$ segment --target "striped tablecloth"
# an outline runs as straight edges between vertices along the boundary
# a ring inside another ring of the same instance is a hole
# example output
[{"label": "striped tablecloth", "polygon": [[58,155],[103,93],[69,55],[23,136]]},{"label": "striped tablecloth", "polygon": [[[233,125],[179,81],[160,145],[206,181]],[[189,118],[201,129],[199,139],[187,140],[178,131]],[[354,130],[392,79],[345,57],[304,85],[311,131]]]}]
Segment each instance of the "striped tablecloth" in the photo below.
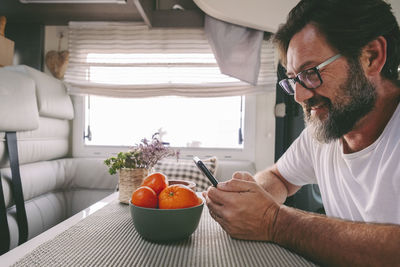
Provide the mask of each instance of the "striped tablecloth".
[{"label": "striped tablecloth", "polygon": [[53,239],[46,242],[18,261],[12,266],[225,266],[316,266],[300,256],[274,244],[265,242],[247,241],[232,239],[210,216],[206,206],[204,207],[202,217],[197,230],[188,239],[168,244],[153,243],[140,238],[133,225],[128,206],[115,201],[76,224]]}]

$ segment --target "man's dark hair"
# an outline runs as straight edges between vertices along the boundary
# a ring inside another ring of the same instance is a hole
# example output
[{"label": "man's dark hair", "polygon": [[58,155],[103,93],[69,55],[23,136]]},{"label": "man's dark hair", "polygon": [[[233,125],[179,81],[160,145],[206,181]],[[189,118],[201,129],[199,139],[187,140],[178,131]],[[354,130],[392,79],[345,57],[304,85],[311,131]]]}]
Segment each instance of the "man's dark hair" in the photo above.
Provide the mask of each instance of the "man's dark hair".
[{"label": "man's dark hair", "polygon": [[363,47],[378,37],[383,36],[387,42],[387,57],[386,62],[382,70],[382,76],[398,84],[398,68],[400,61],[400,29],[395,17],[391,10],[391,6],[382,0],[302,0],[290,11],[286,24],[281,25],[274,37],[274,41],[278,46],[283,64],[286,65],[286,55],[290,40],[294,35],[302,30],[306,25],[310,23],[317,27],[324,36],[329,44],[347,58],[351,60],[358,60]]}]

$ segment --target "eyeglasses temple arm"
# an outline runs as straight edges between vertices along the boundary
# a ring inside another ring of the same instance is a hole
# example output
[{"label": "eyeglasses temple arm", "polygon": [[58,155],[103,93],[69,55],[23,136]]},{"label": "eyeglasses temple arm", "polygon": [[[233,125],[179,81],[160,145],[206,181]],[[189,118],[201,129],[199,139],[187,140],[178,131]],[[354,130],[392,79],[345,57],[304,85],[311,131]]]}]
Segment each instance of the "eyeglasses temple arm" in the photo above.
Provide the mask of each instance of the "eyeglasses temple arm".
[{"label": "eyeglasses temple arm", "polygon": [[341,54],[338,54],[330,58],[316,67],[317,70],[318,68],[318,70],[322,68],[331,63],[340,57],[341,57]]}]

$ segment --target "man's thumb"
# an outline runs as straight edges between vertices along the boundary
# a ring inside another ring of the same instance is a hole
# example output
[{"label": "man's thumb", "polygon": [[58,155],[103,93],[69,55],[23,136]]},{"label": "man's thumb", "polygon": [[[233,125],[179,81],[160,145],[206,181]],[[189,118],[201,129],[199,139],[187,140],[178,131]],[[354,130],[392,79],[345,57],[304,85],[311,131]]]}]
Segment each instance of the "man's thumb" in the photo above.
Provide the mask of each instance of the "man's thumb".
[{"label": "man's thumb", "polygon": [[255,182],[254,178],[253,177],[249,172],[243,171],[238,171],[236,172],[232,175],[233,180],[234,179],[237,179],[249,181]]}]

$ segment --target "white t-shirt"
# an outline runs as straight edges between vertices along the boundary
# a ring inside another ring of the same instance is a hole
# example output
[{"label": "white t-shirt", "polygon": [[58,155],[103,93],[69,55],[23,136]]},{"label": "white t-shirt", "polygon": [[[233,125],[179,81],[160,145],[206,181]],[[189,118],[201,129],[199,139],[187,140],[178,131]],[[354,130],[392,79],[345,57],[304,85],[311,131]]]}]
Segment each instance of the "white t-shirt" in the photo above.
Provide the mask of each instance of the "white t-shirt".
[{"label": "white t-shirt", "polygon": [[344,154],[341,142],[337,140],[328,144],[322,144],[315,140],[306,128],[277,163],[278,169],[282,176],[291,183],[297,185],[313,184],[317,183],[320,189],[325,211],[328,216],[340,218],[353,221],[357,221],[400,224],[400,104],[396,110],[381,135],[374,143],[362,150],[351,154]]}]

